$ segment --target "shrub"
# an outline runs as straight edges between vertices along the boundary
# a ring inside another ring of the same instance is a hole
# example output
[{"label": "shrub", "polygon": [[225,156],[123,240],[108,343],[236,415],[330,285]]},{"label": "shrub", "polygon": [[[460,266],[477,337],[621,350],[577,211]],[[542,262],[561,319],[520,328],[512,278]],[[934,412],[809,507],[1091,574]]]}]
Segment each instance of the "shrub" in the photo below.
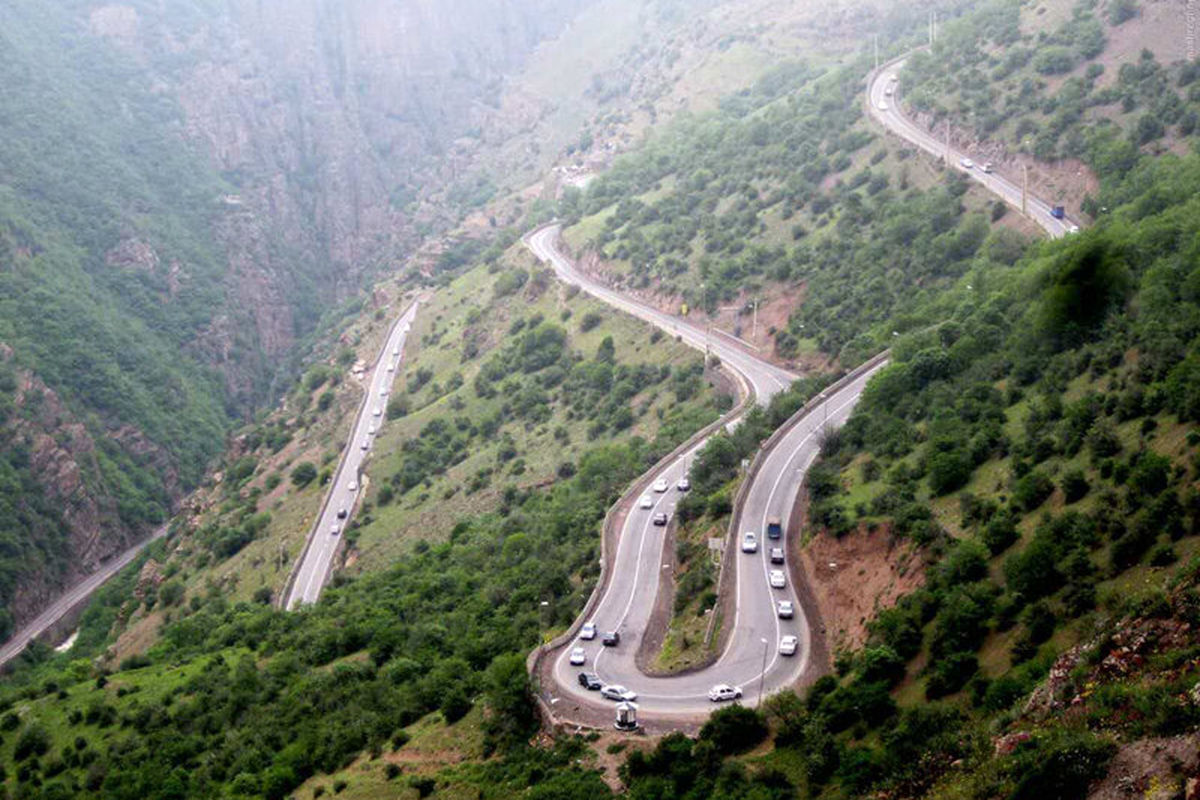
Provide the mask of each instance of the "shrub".
[{"label": "shrub", "polygon": [[1020,478],[1013,487],[1013,501],[1020,508],[1026,511],[1032,511],[1039,507],[1053,492],[1054,486],[1051,480],[1042,472],[1035,470]]},{"label": "shrub", "polygon": [[1062,489],[1066,503],[1071,504],[1076,502],[1086,496],[1090,489],[1090,485],[1081,470],[1076,469],[1068,472],[1064,475],[1060,483],[1060,488]]},{"label": "shrub", "polygon": [[23,761],[32,756],[40,756],[48,752],[51,743],[49,735],[43,727],[37,724],[29,724],[21,731],[14,746],[13,757],[16,761]]},{"label": "shrub", "polygon": [[589,311],[581,317],[579,325],[580,331],[585,333],[599,326],[603,320],[602,314],[594,311]]},{"label": "shrub", "polygon": [[297,488],[304,488],[317,478],[318,473],[316,465],[311,462],[305,461],[296,466],[291,473],[291,481]]},{"label": "shrub", "polygon": [[972,466],[968,457],[960,451],[938,452],[929,461],[929,480],[931,488],[935,496],[945,495],[960,488],[969,481],[972,471]]},{"label": "shrub", "polygon": [[739,705],[733,705],[720,709],[712,714],[699,733],[699,740],[711,742],[716,752],[723,755],[738,753],[751,749],[764,740],[768,732],[767,726],[762,716],[755,710]]},{"label": "shrub", "polygon": [[1023,747],[1016,755],[1013,773],[1019,777],[1016,787],[1009,797],[1013,800],[1044,800],[1048,798],[1083,798],[1090,782],[1105,775],[1108,765],[1116,751],[1114,744],[1091,733],[1072,731],[1035,740],[1032,746]]}]

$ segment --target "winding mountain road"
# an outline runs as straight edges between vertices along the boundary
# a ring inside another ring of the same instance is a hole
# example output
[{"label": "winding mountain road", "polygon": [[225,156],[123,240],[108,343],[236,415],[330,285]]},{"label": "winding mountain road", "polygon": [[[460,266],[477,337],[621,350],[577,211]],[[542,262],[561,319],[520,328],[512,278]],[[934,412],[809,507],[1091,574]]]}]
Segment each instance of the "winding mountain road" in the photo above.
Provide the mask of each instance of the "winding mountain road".
[{"label": "winding mountain road", "polygon": [[329,575],[334,557],[341,543],[344,532],[353,514],[361,489],[358,483],[363,465],[386,418],[387,401],[404,351],[405,342],[421,301],[417,298],[395,322],[371,370],[366,392],[351,429],[351,433],[315,524],[309,534],[305,550],[289,582],[285,605],[288,610],[300,605],[316,602]]},{"label": "winding mountain road", "polygon": [[[871,74],[868,80],[867,97],[868,110],[872,118],[889,130],[937,158],[947,157],[949,165],[964,172],[1017,210],[1021,210],[1022,190],[1020,186],[994,172],[984,172],[981,165],[964,166],[964,161],[970,163],[968,154],[951,147],[911,120],[902,111],[900,74],[909,56],[906,55],[887,63]],[[1051,204],[1030,194],[1027,198],[1028,217],[1045,230],[1051,238],[1058,238],[1079,228],[1068,219],[1054,218],[1051,213]]]},{"label": "winding mountain road", "polygon": [[[770,564],[770,545],[787,546],[783,541],[773,542],[765,536],[767,517],[788,518],[807,469],[818,455],[822,429],[843,424],[878,364],[832,392],[788,430],[766,456],[746,496],[738,530],[754,530],[761,541],[757,553],[741,553],[736,544],[724,556],[736,572],[734,616],[726,649],[710,667],[673,677],[648,677],[637,666],[636,655],[664,580],[666,528],[652,524],[653,515],[661,510],[672,514],[682,494],[675,487],[704,443],[700,442],[644,479],[666,479],[667,492],[646,491],[653,507],[639,508],[636,495],[623,498],[627,509],[612,564],[611,575],[590,619],[601,632],[615,630],[622,634],[618,647],[603,647],[599,638],[591,641],[570,640],[546,656],[553,664],[552,700],[605,708],[606,702],[577,683],[580,670],[596,672],[605,684],[621,684],[638,693],[637,703],[644,718],[694,717],[711,709],[708,692],[713,685],[725,682],[741,688],[747,702],[793,684],[811,666],[812,634],[790,576],[784,588],[771,588],[768,577],[771,569],[789,569]],[[581,272],[558,247],[560,228],[552,225],[534,232],[525,241],[537,257],[552,266],[561,279],[700,348],[707,346],[753,388],[758,402],[765,403],[797,376],[729,342],[706,339],[703,329],[615,292]],[[800,641],[795,656],[779,655],[780,637],[795,635]],[[779,619],[776,603],[789,599],[797,611],[793,619]],[[570,650],[581,645],[588,655],[583,668],[569,664]]]}]

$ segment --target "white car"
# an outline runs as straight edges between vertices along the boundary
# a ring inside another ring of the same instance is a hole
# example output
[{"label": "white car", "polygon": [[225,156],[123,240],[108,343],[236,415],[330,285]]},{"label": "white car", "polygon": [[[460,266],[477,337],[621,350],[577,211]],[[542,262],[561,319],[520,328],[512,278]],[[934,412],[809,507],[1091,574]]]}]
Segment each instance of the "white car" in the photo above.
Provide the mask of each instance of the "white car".
[{"label": "white car", "polygon": [[373,411],[373,416],[374,416],[378,417],[382,415],[382,409],[380,406],[376,406]]},{"label": "white car", "polygon": [[395,368],[394,364],[389,363],[386,368],[386,372],[390,373],[394,372]]},{"label": "white car", "polygon": [[643,509],[648,509],[652,508],[654,504],[652,498],[648,495],[643,495],[640,499],[639,503],[639,507]]},{"label": "white car", "polygon": [[367,430],[368,435],[374,435],[376,432],[376,427],[374,424],[370,424],[368,428],[368,432]]},{"label": "white car", "polygon": [[974,162],[969,158],[963,158],[960,160],[960,164],[963,168],[969,170],[974,168]]},{"label": "white car", "polygon": [[336,536],[340,533],[341,529],[341,525],[334,523],[330,529],[330,535]]},{"label": "white car", "polygon": [[741,548],[743,553],[756,553],[758,548],[756,534],[752,531],[744,531]]},{"label": "white car", "polygon": [[717,684],[711,688],[708,694],[710,701],[715,702],[719,702],[740,699],[742,696],[742,692],[739,688],[726,684]]},{"label": "white car", "polygon": [[682,492],[686,492],[690,490],[690,482],[687,476],[683,476],[685,477],[681,477],[676,486],[677,490]]},{"label": "white car", "polygon": [[884,94],[887,96],[892,96],[894,92],[894,90],[892,86],[887,86],[885,89]]},{"label": "white car", "polygon": [[381,397],[386,397],[389,393],[389,389],[386,385],[380,389],[379,393]]},{"label": "white car", "polygon": [[607,699],[619,701],[631,701],[636,700],[637,694],[621,685],[606,685],[600,690],[601,696]]},{"label": "white car", "polygon": [[352,480],[347,487],[350,492],[356,492],[358,489],[358,483]]},{"label": "white car", "polygon": [[798,638],[793,635],[782,636],[779,645],[779,654],[786,656],[791,656],[796,653],[798,645]]},{"label": "white car", "polygon": [[794,607],[792,601],[783,600],[785,601],[779,601],[777,605],[777,613],[779,618],[784,619],[791,619],[794,615]]},{"label": "white car", "polygon": [[993,173],[994,169],[993,163],[989,161],[984,163],[981,168],[983,172],[989,174]]},{"label": "white car", "polygon": [[586,653],[583,647],[576,647],[571,651],[570,658],[570,665],[579,666],[586,664]]},{"label": "white car", "polygon": [[1067,232],[1071,234],[1075,234],[1079,232],[1079,227],[1074,224],[1069,224],[1067,228]]},{"label": "white car", "polygon": [[771,570],[769,576],[770,585],[774,588],[784,588],[786,585],[786,580],[784,572],[781,570]]},{"label": "white car", "polygon": [[657,493],[664,493],[669,489],[669,485],[666,479],[660,477],[653,485],[653,491]]},{"label": "white car", "polygon": [[597,625],[593,622],[588,622],[583,625],[580,631],[579,638],[585,640],[595,640],[597,633]]},{"label": "white car", "polygon": [[360,444],[360,448],[365,451],[369,449],[370,443],[368,439],[364,439]]},{"label": "white car", "polygon": [[399,347],[395,347],[392,352],[393,357],[394,356],[399,356],[400,354],[400,349]]},{"label": "white car", "polygon": [[887,103],[881,100],[878,104],[878,109],[882,111],[886,111],[890,108]]}]

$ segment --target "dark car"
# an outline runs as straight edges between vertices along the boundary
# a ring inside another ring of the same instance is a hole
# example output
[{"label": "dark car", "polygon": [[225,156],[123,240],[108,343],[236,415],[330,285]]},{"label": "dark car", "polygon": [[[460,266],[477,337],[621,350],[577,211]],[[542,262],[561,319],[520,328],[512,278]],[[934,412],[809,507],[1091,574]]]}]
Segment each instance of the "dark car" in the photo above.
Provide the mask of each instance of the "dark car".
[{"label": "dark car", "polygon": [[783,564],[785,560],[784,552],[782,548],[772,548],[770,552],[770,560],[772,564]]},{"label": "dark car", "polygon": [[658,512],[653,517],[653,524],[657,526],[665,526],[668,522],[668,514],[665,512]]},{"label": "dark car", "polygon": [[782,537],[783,533],[783,528],[781,519],[778,517],[772,517],[767,520],[767,536],[771,539],[778,539]]},{"label": "dark car", "polygon": [[604,632],[602,639],[602,645],[607,646],[614,647],[618,645],[620,640],[620,633],[615,631]]},{"label": "dark car", "polygon": [[580,685],[589,690],[596,691],[600,690],[603,684],[596,673],[582,672],[578,676],[578,681]]},{"label": "dark car", "polygon": [[340,508],[337,513],[337,518],[341,519],[345,519],[347,517],[348,513],[347,509],[343,508]]}]

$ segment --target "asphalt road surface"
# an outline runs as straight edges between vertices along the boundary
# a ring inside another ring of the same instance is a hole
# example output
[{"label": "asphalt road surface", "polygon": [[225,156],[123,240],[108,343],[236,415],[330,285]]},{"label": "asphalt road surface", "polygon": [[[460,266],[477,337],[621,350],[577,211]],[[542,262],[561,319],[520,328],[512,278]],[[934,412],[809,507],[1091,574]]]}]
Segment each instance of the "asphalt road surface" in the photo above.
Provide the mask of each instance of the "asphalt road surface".
[{"label": "asphalt road surface", "polygon": [[[644,510],[638,502],[626,517],[619,537],[610,581],[590,620],[602,632],[614,630],[622,634],[618,647],[603,647],[600,639],[571,641],[552,655],[555,684],[551,694],[603,708],[607,702],[577,684],[579,671],[593,671],[607,684],[620,684],[636,692],[641,715],[676,716],[708,712],[713,706],[707,695],[713,685],[724,682],[742,688],[744,702],[756,702],[759,696],[793,684],[806,668],[811,657],[811,632],[793,586],[771,588],[768,572],[778,568],[789,574],[787,566],[769,564],[771,544],[786,548],[785,539],[774,542],[766,536],[766,519],[774,515],[787,520],[806,471],[818,454],[822,430],[844,424],[874,369],[831,394],[800,421],[771,449],[748,493],[741,520],[742,528],[755,531],[760,542],[757,553],[726,552],[737,572],[735,615],[730,639],[721,657],[707,669],[671,677],[645,677],[636,665],[636,654],[666,574],[665,527],[652,525],[653,515],[662,510],[672,515],[682,495],[676,484],[686,474],[702,442],[650,477],[666,479],[666,492],[645,491],[653,506]],[[559,228],[554,225],[532,234],[526,241],[537,257],[551,264],[561,278],[615,306],[679,335],[692,346],[705,347],[703,330],[623,296],[581,274],[557,247]],[[743,374],[763,403],[795,377],[736,346],[708,341],[722,361]],[[791,634],[800,640],[794,656],[779,655],[780,637]],[[790,621],[778,618],[776,603],[781,600],[792,600],[796,614]],[[569,664],[570,652],[576,645],[584,648],[587,661],[582,667]]]},{"label": "asphalt road surface", "polygon": [[687,344],[701,350],[706,348],[744,377],[752,385],[757,401],[765,405],[774,394],[788,387],[798,376],[789,371],[755,356],[749,349],[720,334],[632,299],[596,281],[577,269],[571,260],[558,250],[557,244],[561,229],[558,225],[537,230],[525,240],[527,245],[538,258],[552,266],[562,281],[575,285],[606,303],[655,325],[671,335],[676,335]]},{"label": "asphalt road surface", "polygon": [[329,575],[333,560],[347,525],[352,517],[361,487],[359,483],[362,467],[369,454],[376,435],[386,420],[386,409],[391,389],[402,359],[406,338],[419,305],[419,300],[414,302],[395,323],[376,362],[371,368],[367,394],[354,421],[351,434],[316,524],[309,535],[309,543],[298,568],[285,605],[286,609],[293,609],[300,604],[316,602]]},{"label": "asphalt road surface", "polygon": [[[901,85],[898,77],[906,61],[905,57],[891,62],[878,70],[868,87],[868,104],[871,115],[881,124],[903,138],[938,158],[946,157],[947,151],[944,139],[939,139],[909,119],[900,109]],[[962,163],[970,156],[952,147],[948,151],[949,165],[966,173],[1016,209],[1021,209],[1021,186],[996,173],[984,173],[980,163],[968,168]],[[1027,201],[1028,216],[1054,239],[1060,237],[1077,228],[1069,219],[1057,219],[1051,215],[1051,204],[1030,194]]]},{"label": "asphalt road surface", "polygon": [[140,552],[151,543],[163,537],[167,531],[167,525],[162,525],[151,536],[101,565],[100,569],[66,591],[31,622],[11,637],[0,649],[0,666],[20,654],[31,641],[41,635],[77,605],[82,602],[109,579],[133,561]]}]

